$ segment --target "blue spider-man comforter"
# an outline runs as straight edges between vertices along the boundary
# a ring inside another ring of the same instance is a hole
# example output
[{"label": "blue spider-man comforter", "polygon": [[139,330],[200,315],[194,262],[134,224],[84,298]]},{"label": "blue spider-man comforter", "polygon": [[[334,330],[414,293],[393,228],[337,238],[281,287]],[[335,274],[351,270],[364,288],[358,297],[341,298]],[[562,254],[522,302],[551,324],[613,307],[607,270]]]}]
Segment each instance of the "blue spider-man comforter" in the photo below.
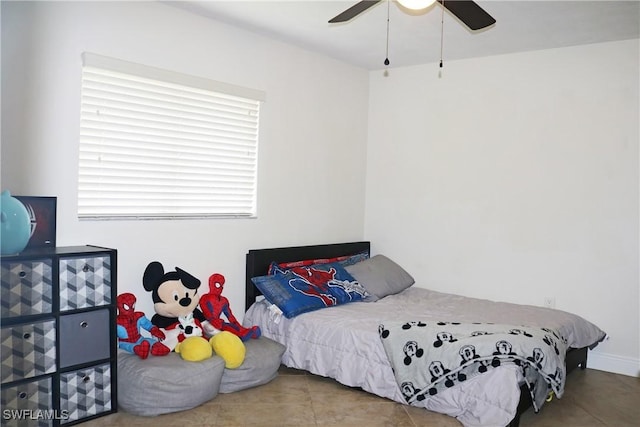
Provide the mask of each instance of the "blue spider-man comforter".
[{"label": "blue spider-man comforter", "polygon": [[536,412],[540,409],[551,390],[559,397],[563,395],[566,370],[564,361],[568,342],[556,331],[545,328],[482,323],[466,323],[422,321],[387,322],[379,326],[379,332],[384,348],[404,397],[409,404],[415,404],[482,373],[507,364],[519,366],[528,385]]}]

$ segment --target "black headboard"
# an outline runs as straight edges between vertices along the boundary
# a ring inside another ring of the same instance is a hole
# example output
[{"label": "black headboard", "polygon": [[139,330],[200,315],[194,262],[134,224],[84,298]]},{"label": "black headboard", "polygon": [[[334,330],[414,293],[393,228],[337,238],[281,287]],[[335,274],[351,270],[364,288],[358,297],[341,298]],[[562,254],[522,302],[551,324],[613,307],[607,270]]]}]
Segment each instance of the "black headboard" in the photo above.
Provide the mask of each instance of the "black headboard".
[{"label": "black headboard", "polygon": [[250,278],[266,275],[271,262],[285,262],[309,259],[331,258],[346,255],[352,255],[366,251],[370,251],[370,242],[366,241],[343,243],[288,247],[249,250],[246,256],[245,310],[247,310],[261,293],[255,286]]}]

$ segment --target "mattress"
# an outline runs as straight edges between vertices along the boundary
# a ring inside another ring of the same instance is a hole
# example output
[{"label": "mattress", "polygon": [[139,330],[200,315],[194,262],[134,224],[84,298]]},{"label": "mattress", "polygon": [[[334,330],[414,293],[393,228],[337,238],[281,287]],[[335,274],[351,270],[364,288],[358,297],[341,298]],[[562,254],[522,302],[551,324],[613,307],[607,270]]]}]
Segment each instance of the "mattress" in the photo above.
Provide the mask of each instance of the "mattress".
[{"label": "mattress", "polygon": [[[359,387],[368,392],[406,404],[378,334],[378,324],[391,321],[489,322],[514,325],[544,327],[557,330],[567,339],[569,348],[593,347],[604,338],[605,333],[595,325],[579,316],[558,310],[478,299],[438,292],[414,286],[398,294],[388,296],[374,303],[357,302],[311,312],[287,319],[265,300],[258,301],[251,306],[244,317],[244,325],[259,325],[264,335],[287,346],[282,361],[284,365],[334,379],[347,386]],[[468,380],[456,387],[415,405],[455,417],[465,426],[505,426],[515,417],[520,394],[521,372],[516,366],[504,366]]]}]

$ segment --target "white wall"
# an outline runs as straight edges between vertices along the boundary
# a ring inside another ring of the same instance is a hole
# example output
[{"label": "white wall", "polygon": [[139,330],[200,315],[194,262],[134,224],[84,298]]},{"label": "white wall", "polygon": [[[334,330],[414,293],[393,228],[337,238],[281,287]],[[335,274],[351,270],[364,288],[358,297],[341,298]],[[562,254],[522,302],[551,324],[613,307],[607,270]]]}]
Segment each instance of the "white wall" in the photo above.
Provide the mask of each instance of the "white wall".
[{"label": "white wall", "polygon": [[633,40],[445,63],[441,79],[435,64],[389,70],[387,78],[380,72],[370,73],[370,95],[365,237],[372,241],[373,251],[389,254],[415,275],[418,285],[436,290],[540,306],[545,296],[555,297],[556,307],[582,315],[609,333],[611,338],[592,353],[592,364],[634,375],[639,374],[639,129],[639,42]]},{"label": "white wall", "polygon": [[[58,245],[96,244],[119,249],[119,292],[131,291],[139,297],[138,308],[153,315],[151,297],[142,290],[141,276],[148,262],[159,259],[168,270],[179,266],[205,281],[214,271],[226,275],[225,295],[230,299],[233,311],[241,319],[244,308],[244,254],[251,248],[359,240],[363,235],[366,128],[368,97],[368,73],[363,70],[155,2],[2,2],[2,188],[19,194],[58,196]],[[76,215],[77,162],[81,63],[82,51],[95,53],[266,91],[267,100],[261,109],[258,220],[209,220],[80,222]]]},{"label": "white wall", "polygon": [[[58,244],[97,244],[119,249],[119,292],[131,291],[140,297],[139,308],[152,315],[151,298],[142,291],[141,275],[147,263],[157,259],[170,268],[179,266],[204,279],[214,271],[227,275],[226,293],[237,315],[243,310],[244,254],[248,248],[365,239],[373,241],[373,250],[393,256],[414,275],[420,285],[442,291],[540,305],[545,295],[555,297],[557,307],[581,314],[607,331],[612,337],[591,355],[591,366],[629,373],[639,360],[638,223],[638,40],[445,63],[443,78],[438,79],[436,64],[391,70],[388,78],[356,68],[154,2],[2,2],[2,117],[1,186],[17,194],[58,196]],[[81,222],[76,219],[77,154],[81,59],[83,50],[267,91],[267,101],[262,108],[259,177],[259,219],[253,220],[146,221]]]}]

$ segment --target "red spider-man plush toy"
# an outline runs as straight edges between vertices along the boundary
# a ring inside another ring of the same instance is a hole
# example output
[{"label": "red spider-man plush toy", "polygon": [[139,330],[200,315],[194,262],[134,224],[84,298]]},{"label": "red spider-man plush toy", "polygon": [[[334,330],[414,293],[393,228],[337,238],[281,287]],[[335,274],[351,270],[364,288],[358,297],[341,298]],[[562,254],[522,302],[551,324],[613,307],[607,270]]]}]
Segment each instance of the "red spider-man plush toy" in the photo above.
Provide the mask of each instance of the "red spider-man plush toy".
[{"label": "red spider-man plush toy", "polygon": [[[155,356],[162,356],[168,354],[171,350],[158,340],[166,339],[164,333],[147,318],[144,313],[135,311],[136,297],[130,293],[125,293],[118,295],[117,300],[118,315],[117,316],[117,334],[119,343],[119,347],[131,353],[137,354],[140,358],[146,359],[150,353]],[[143,337],[140,333],[140,328],[148,331],[154,338]]]},{"label": "red spider-man plush toy", "polygon": [[[225,279],[223,275],[217,273],[210,276],[209,281],[209,293],[201,296],[199,303],[201,311],[213,327],[221,331],[228,331],[238,336],[242,341],[246,341],[252,338],[259,338],[261,334],[260,326],[253,326],[250,328],[243,327],[232,314],[228,299],[221,295],[224,287]],[[220,317],[223,313],[228,321],[226,322]]]}]

